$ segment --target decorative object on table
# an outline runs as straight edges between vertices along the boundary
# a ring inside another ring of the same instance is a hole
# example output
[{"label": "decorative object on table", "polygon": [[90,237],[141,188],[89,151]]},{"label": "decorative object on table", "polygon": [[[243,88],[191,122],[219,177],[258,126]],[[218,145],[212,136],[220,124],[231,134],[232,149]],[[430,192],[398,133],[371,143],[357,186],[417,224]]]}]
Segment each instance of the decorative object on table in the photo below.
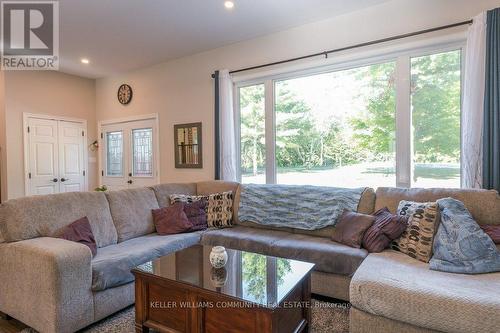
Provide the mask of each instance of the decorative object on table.
[{"label": "decorative object on table", "polygon": [[434,243],[434,254],[430,262],[430,269],[445,272],[467,274],[480,274],[500,271],[500,254],[493,241],[480,227],[462,202],[452,198],[445,198],[437,201],[441,212],[441,223],[439,226]]},{"label": "decorative object on table", "polygon": [[227,262],[228,258],[228,255],[225,248],[222,246],[216,246],[214,247],[213,247],[209,256],[209,258],[211,265],[215,268],[220,268],[224,267]]},{"label": "decorative object on table", "polygon": [[174,141],[175,145],[174,149],[175,153],[175,168],[203,168],[202,157],[202,122],[197,123],[182,124],[174,125]]},{"label": "decorative object on table", "polygon": [[429,262],[432,255],[432,249],[435,232],[440,220],[438,206],[436,202],[428,202],[422,203],[402,200],[399,204],[397,212],[399,216],[409,216],[408,226],[400,237],[391,243],[391,248],[406,254],[413,258],[426,263]]},{"label": "decorative object on table", "polygon": [[371,227],[365,232],[362,243],[363,247],[371,253],[378,253],[389,247],[392,241],[398,239],[404,232],[407,228],[409,219],[408,216],[400,216],[396,214],[392,214],[387,207],[383,207],[373,214],[375,221]]},{"label": "decorative object on table", "polygon": [[360,248],[362,243],[363,238],[365,233],[373,224],[376,218],[373,216],[345,210],[340,217],[338,222],[333,232],[332,239],[334,241],[341,244],[356,248]]},{"label": "decorative object on table", "polygon": [[212,267],[211,269],[211,273],[210,278],[212,283],[214,287],[219,288],[223,287],[226,284],[227,280],[227,271],[224,267],[218,268]]},{"label": "decorative object on table", "polygon": [[98,150],[99,146],[98,141],[96,140],[93,142],[88,146],[89,150],[93,152]]},{"label": "decorative object on table", "polygon": [[118,100],[122,105],[126,105],[130,103],[132,99],[133,93],[132,88],[127,84],[122,84],[118,89],[117,96]]},{"label": "decorative object on table", "polygon": [[208,227],[224,228],[233,226],[233,194],[231,190],[226,192],[216,193],[205,196],[197,196],[178,194],[170,195],[170,203],[181,202],[192,203],[204,199],[208,201],[206,210]]},{"label": "decorative object on table", "polygon": [[94,191],[99,192],[106,192],[108,189],[106,185],[102,185],[102,186],[95,188]]}]

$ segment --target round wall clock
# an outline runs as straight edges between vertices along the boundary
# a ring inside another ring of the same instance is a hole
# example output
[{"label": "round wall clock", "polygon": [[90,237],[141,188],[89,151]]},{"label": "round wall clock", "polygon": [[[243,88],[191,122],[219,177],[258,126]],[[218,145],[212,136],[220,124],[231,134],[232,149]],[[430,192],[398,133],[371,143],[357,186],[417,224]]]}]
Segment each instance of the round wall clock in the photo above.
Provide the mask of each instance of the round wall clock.
[{"label": "round wall clock", "polygon": [[119,88],[117,94],[118,100],[121,104],[125,105],[130,103],[133,94],[132,89],[128,84],[122,84]]}]

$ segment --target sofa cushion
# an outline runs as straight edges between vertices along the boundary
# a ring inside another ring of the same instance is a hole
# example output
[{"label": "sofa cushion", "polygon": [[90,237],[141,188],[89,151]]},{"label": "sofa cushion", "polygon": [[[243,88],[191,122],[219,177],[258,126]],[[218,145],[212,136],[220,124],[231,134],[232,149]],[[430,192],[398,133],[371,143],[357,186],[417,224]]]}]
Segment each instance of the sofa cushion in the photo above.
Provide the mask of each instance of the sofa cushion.
[{"label": "sofa cushion", "polygon": [[215,180],[213,181],[205,181],[196,183],[197,189],[196,195],[206,196],[212,194],[226,192],[231,191],[233,194],[233,215],[236,222],[238,212],[239,202],[240,188],[240,184],[236,182]]},{"label": "sofa cushion", "polygon": [[493,190],[467,189],[450,189],[436,188],[426,189],[414,188],[410,189],[404,188],[379,187],[376,192],[375,210],[385,207],[388,207],[391,212],[395,213],[401,200],[420,202],[433,202],[443,198],[450,197],[463,202],[466,207],[470,212],[475,220],[480,224],[500,224],[500,197],[497,191]]},{"label": "sofa cushion", "polygon": [[423,262],[429,262],[432,255],[433,240],[440,220],[440,216],[438,206],[436,202],[416,202],[401,200],[398,209],[398,215],[408,217],[408,225],[406,229],[399,238],[395,239],[391,244],[392,249],[397,250]]},{"label": "sofa cushion", "polygon": [[176,194],[170,196],[171,205],[177,202],[192,203],[202,200],[206,200],[207,202],[205,209],[207,216],[207,223],[208,227],[214,227],[221,228],[233,226],[233,192],[231,191],[224,192],[215,193],[204,196],[196,195],[197,196]]},{"label": "sofa cushion", "polygon": [[200,232],[194,233],[190,233],[162,236],[156,234],[152,234],[132,239],[100,249],[97,254],[92,260],[91,264],[92,268],[92,291],[99,291],[129,283],[135,279],[131,271],[134,267],[159,257],[193,245],[198,243],[200,239]]},{"label": "sofa cushion", "polygon": [[500,225],[480,225],[481,229],[492,239],[495,244],[500,244]]},{"label": "sofa cushion", "polygon": [[59,234],[56,236],[59,238],[75,242],[80,243],[87,246],[91,251],[93,256],[95,256],[97,252],[97,247],[95,239],[89,222],[87,217],[82,217],[82,218],[61,229]]},{"label": "sofa cushion", "polygon": [[177,234],[187,232],[194,226],[189,220],[187,216],[184,211],[184,203],[180,202],[170,206],[152,210],[153,218],[154,223],[156,231],[159,235],[164,235]]},{"label": "sofa cushion", "polygon": [[364,235],[362,245],[366,249],[371,253],[376,252],[381,252],[389,246],[392,241],[400,237],[407,227],[408,221],[408,217],[393,214],[385,207],[372,214],[374,215],[375,221],[373,225],[368,229]]},{"label": "sofa cushion", "polygon": [[138,188],[134,189],[130,189],[117,191],[113,191],[106,193],[110,208],[112,217],[118,234],[118,242],[122,242],[129,239],[149,234],[155,232],[155,229],[153,221],[152,210],[159,208],[157,200],[153,190],[149,188]]},{"label": "sofa cushion", "polygon": [[353,248],[334,242],[327,238],[317,237],[272,230],[267,230],[259,228],[237,226],[231,229],[215,230],[205,232],[202,237],[202,244],[209,245],[221,245],[231,248],[255,252],[280,257],[306,261],[316,264],[315,270],[330,273],[334,273],[342,275],[352,275],[357,268],[368,254],[366,250]]},{"label": "sofa cushion", "polygon": [[366,230],[372,226],[375,220],[374,216],[347,211],[344,211],[336,225],[335,229],[332,236],[332,240],[339,243],[352,247],[361,248],[361,244]]},{"label": "sofa cushion", "polygon": [[117,232],[113,223],[108,203],[104,194],[96,192],[72,192],[67,193],[27,197],[10,200],[0,205],[0,230],[2,241],[9,242],[24,240],[39,237],[54,237],[60,229],[83,217],[87,216],[96,240],[98,248],[117,243]]},{"label": "sofa cushion", "polygon": [[429,270],[429,264],[417,261],[397,251],[389,250],[381,253],[371,254],[366,258],[353,276],[350,287],[350,301],[354,307],[372,314],[426,328],[446,332],[497,332],[500,325],[500,273],[494,273],[478,275],[469,275],[446,273]]},{"label": "sofa cushion", "polygon": [[184,207],[184,212],[192,225],[190,231],[195,231],[206,230],[208,227],[207,223],[207,219],[206,208],[208,204],[207,200],[203,199],[192,203],[183,203]]},{"label": "sofa cushion", "polygon": [[236,226],[232,228],[222,229],[218,230],[214,229],[206,231],[202,236],[201,244],[214,246],[221,245],[229,248],[250,251],[263,254],[267,254],[270,249],[277,240],[281,237],[285,237],[289,235],[287,232],[240,226]]},{"label": "sofa cushion", "polygon": [[166,207],[170,205],[170,195],[176,194],[193,195],[197,195],[197,187],[196,183],[173,183],[171,184],[162,184],[156,185],[151,187],[155,193],[159,206],[160,207]]}]

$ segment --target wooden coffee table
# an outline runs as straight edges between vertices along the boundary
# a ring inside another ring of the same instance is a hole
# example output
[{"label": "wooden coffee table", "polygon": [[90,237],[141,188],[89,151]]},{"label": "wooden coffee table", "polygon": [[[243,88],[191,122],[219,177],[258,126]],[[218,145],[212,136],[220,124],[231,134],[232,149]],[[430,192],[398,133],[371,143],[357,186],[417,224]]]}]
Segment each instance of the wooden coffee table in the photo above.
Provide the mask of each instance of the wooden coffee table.
[{"label": "wooden coffee table", "polygon": [[210,246],[196,245],[144,264],[134,269],[135,285],[136,332],[147,332],[152,329],[162,332],[211,332],[215,333],[228,332],[308,332],[310,325],[310,306],[311,296],[310,275],[314,264],[242,251],[227,249],[228,261],[224,268],[213,269],[209,261]]}]

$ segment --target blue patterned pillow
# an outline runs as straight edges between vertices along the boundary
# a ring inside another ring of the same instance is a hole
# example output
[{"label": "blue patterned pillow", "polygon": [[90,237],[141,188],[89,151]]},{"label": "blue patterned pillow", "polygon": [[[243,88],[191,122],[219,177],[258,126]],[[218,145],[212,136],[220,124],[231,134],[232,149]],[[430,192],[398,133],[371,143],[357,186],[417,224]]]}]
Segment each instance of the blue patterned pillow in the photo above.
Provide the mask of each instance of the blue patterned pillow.
[{"label": "blue patterned pillow", "polygon": [[451,198],[437,200],[441,213],[441,221],[434,242],[433,250],[434,254],[430,262],[430,269],[447,272],[471,274],[486,273],[500,271],[500,253],[491,239],[478,225],[462,202]]}]

